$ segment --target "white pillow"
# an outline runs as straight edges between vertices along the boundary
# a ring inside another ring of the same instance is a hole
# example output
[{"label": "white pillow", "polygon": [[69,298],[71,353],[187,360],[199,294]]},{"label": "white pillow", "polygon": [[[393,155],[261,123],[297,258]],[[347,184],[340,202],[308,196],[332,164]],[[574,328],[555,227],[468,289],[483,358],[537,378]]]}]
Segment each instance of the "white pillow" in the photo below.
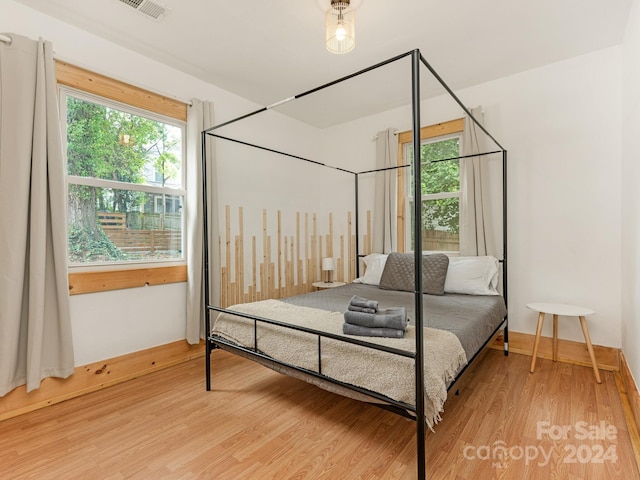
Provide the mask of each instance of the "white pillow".
[{"label": "white pillow", "polygon": [[450,260],[444,287],[445,293],[454,293],[478,295],[498,295],[497,287],[499,270],[498,261],[494,256],[470,256],[468,257],[450,257]]},{"label": "white pillow", "polygon": [[361,283],[375,285],[379,285],[381,276],[382,276],[388,255],[386,254],[372,253],[362,258],[365,264],[365,272],[363,276],[358,278],[353,281],[355,283]]}]

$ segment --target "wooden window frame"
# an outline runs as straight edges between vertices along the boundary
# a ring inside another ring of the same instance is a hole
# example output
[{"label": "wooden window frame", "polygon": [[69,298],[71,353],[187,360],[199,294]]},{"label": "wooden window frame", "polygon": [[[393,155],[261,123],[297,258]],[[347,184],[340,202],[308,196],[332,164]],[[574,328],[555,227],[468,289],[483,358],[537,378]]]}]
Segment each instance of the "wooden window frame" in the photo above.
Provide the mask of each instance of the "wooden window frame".
[{"label": "wooden window frame", "polygon": [[[186,122],[187,118],[187,104],[178,100],[172,99],[79,67],[62,61],[56,61],[56,76],[58,84],[70,87],[175,119]],[[187,266],[182,264],[170,266],[163,265],[114,269],[74,272],[69,272],[69,294],[72,295],[146,286],[185,282],[187,281]]]},{"label": "wooden window frame", "polygon": [[85,69],[60,61],[56,61],[56,73],[57,83],[136,107],[185,122],[187,121],[187,104],[178,100],[163,96]]},{"label": "wooden window frame", "polygon": [[[397,202],[397,244],[399,252],[405,252],[405,174],[406,168],[398,168],[398,175]],[[447,135],[463,133],[464,127],[464,117],[420,128],[420,141],[427,140]],[[404,145],[413,141],[413,132],[410,130],[398,133],[398,165],[405,165],[404,154]]]}]

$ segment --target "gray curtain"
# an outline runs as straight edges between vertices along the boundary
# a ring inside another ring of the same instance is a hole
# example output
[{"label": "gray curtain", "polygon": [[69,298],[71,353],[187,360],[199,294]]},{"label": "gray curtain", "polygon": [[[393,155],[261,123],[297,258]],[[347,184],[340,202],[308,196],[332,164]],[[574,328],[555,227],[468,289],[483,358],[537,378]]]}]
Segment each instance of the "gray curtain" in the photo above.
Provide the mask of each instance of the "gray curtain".
[{"label": "gray curtain", "polygon": [[[460,254],[468,256],[496,255],[496,250],[493,231],[489,198],[490,187],[489,180],[488,156],[478,156],[462,159],[460,164],[461,178],[460,225]],[[486,136],[470,117],[465,115],[462,150],[462,156],[486,152]],[[483,112],[482,107],[476,107],[470,111],[474,118],[483,124]]]},{"label": "gray curtain", "polygon": [[[396,220],[397,210],[397,169],[376,173],[375,192],[375,199],[373,215],[373,228],[372,251],[378,253],[388,253],[396,251],[397,237],[397,224]],[[376,134],[376,169],[397,166],[398,141],[394,129],[389,128]]]},{"label": "gray curtain", "polygon": [[58,110],[55,71],[51,44],[42,40],[36,41],[13,34],[6,34],[12,39],[11,43],[0,42],[0,396],[23,384],[29,392],[39,387],[41,380],[47,377],[67,377],[74,372],[74,362],[68,291],[65,174]]},{"label": "gray curtain", "polygon": [[[204,293],[202,185],[202,160],[201,131],[214,125],[213,103],[194,99],[188,110],[187,123],[187,206],[187,260],[188,266],[186,340],[191,344],[197,344],[204,336]],[[207,163],[208,223],[211,290],[211,302],[217,306],[220,302],[220,266],[218,242],[219,234],[218,217],[217,172],[215,153],[212,139],[207,139]]]}]

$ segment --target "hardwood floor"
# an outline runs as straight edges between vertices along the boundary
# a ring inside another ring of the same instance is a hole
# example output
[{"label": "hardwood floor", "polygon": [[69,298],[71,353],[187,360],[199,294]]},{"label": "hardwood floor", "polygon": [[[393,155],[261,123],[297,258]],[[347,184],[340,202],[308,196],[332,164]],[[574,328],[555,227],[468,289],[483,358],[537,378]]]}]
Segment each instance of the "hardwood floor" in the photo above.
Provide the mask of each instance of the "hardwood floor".
[{"label": "hardwood floor", "polygon": [[[0,479],[7,479],[259,479],[412,479],[416,477],[415,428],[414,422],[377,408],[338,396],[218,350],[214,353],[213,392],[205,392],[203,359],[194,360],[107,389],[0,422]],[[640,479],[613,373],[601,371],[602,385],[595,384],[591,368],[539,360],[535,374],[528,373],[530,357],[514,354],[505,358],[500,351],[489,350],[464,379],[459,395],[449,395],[442,421],[427,436],[427,473],[429,479]]]}]

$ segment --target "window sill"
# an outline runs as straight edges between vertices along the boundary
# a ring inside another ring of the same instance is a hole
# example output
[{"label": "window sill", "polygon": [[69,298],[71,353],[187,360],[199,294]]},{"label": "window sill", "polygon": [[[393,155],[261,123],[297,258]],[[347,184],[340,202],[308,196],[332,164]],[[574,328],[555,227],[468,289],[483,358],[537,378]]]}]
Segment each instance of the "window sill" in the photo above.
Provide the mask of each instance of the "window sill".
[{"label": "window sill", "polygon": [[107,291],[184,282],[187,281],[187,265],[172,266],[154,267],[130,269],[98,271],[68,273],[69,282],[69,294],[72,295]]}]

